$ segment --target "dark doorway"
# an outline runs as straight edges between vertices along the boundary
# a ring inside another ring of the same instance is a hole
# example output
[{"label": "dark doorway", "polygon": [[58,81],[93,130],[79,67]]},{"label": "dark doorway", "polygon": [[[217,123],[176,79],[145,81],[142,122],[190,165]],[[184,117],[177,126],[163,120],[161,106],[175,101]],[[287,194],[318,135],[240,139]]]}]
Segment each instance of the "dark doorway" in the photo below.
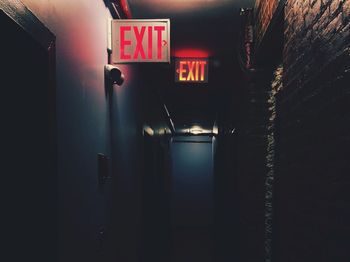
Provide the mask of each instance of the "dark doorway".
[{"label": "dark doorway", "polygon": [[172,213],[171,217],[173,237],[172,260],[170,261],[179,262],[196,261],[209,262],[213,261],[213,207],[214,203],[213,186],[213,171],[212,138],[208,137],[174,137],[171,145],[172,161],[172,183],[171,199]]},{"label": "dark doorway", "polygon": [[55,104],[54,73],[55,68],[54,51],[55,38],[32,13],[21,4],[17,3],[0,4],[0,31],[2,36],[0,45],[1,85],[1,144],[2,150],[5,154],[1,162],[0,172],[7,181],[6,190],[9,219],[9,237],[8,241],[16,243],[17,252],[11,252],[12,261],[16,261],[16,256],[36,257],[36,261],[56,261],[57,238],[56,211],[57,191],[55,163],[56,159],[55,151]]}]

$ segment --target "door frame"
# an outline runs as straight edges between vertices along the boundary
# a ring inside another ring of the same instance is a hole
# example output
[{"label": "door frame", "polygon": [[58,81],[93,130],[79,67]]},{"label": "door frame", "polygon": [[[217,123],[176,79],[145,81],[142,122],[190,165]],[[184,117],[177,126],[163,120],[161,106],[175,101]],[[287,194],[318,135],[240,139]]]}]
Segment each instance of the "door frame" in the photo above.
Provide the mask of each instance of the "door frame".
[{"label": "door frame", "polygon": [[[25,34],[35,42],[46,54],[46,65],[45,80],[44,84],[47,89],[47,94],[45,100],[46,108],[48,115],[48,133],[49,139],[48,143],[49,149],[49,163],[49,177],[50,182],[46,184],[39,184],[38,187],[49,187],[54,190],[53,195],[55,202],[59,192],[54,188],[58,186],[57,159],[56,122],[56,37],[20,0],[0,0],[0,15],[7,18],[13,24],[16,31],[21,34]],[[53,229],[53,243],[51,246],[51,240],[45,239],[41,241],[37,239],[31,243],[25,243],[26,248],[32,244],[40,247],[40,254],[46,253],[46,250],[41,250],[43,244],[56,252],[48,255],[56,262],[58,254],[56,250],[57,246],[57,230]],[[53,212],[50,216],[49,221],[42,221],[42,224],[49,223],[58,226],[57,219],[58,215],[57,202],[53,204]],[[11,253],[21,250],[21,243],[16,243],[16,245]],[[41,222],[41,212],[32,214],[36,219]],[[38,227],[35,231],[39,234],[45,231]],[[16,228],[17,224],[12,225],[10,220],[10,225],[6,226]],[[27,220],[23,219],[25,228],[30,228],[25,224]],[[16,233],[11,232],[9,236],[16,235]],[[18,205],[16,201],[10,205]],[[16,206],[16,209],[21,209],[21,206]],[[37,261],[42,261],[38,257]],[[5,35],[2,37],[11,37]],[[20,252],[18,255],[23,256]],[[10,179],[10,183],[14,183]],[[24,253],[23,255],[28,255]]]},{"label": "door frame", "polygon": [[48,94],[47,101],[50,123],[49,130],[50,128],[50,133],[51,163],[50,161],[51,172],[57,181],[57,166],[56,162],[57,156],[56,150],[57,146],[56,139],[56,37],[23,3],[19,0],[0,0],[0,11],[6,15],[18,25],[18,29],[22,30],[28,34],[37,42],[41,45],[43,49],[47,51],[48,63],[48,81],[47,85],[48,89]]}]

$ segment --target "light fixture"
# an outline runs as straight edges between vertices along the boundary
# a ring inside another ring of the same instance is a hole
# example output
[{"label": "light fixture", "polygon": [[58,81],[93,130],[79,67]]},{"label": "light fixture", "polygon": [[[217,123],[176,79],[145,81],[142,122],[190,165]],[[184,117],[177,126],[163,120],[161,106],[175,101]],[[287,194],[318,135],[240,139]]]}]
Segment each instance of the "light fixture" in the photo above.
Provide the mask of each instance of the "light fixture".
[{"label": "light fixture", "polygon": [[124,80],[124,76],[120,69],[114,65],[108,64],[106,65],[105,66],[105,74],[106,84],[107,84],[111,85],[116,84],[120,86],[123,84]]},{"label": "light fixture", "polygon": [[153,136],[155,132],[154,131],[150,126],[146,125],[144,125],[143,128],[143,132],[148,134],[149,136]]},{"label": "light fixture", "polygon": [[198,135],[204,133],[204,132],[203,128],[197,125],[193,126],[191,126],[193,127],[189,129],[191,130],[189,130],[191,134],[196,135]]}]

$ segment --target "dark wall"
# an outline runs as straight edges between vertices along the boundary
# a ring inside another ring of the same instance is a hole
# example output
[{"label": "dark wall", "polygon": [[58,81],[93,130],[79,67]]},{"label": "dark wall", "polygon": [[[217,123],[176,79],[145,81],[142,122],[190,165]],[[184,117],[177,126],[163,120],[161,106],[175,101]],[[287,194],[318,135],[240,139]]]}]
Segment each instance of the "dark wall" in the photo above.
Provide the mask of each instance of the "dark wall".
[{"label": "dark wall", "polygon": [[238,223],[239,240],[238,245],[238,254],[241,261],[260,261],[264,256],[264,222],[265,200],[265,182],[267,170],[266,166],[267,136],[266,124],[268,119],[266,83],[266,79],[258,78],[250,82],[246,83],[246,90],[242,98],[240,112],[243,117],[237,122],[237,182],[238,204],[238,214],[239,218]]},{"label": "dark wall", "polygon": [[284,87],[278,96],[277,105],[278,129],[277,151],[276,205],[275,214],[277,224],[275,238],[276,261],[348,261],[350,257],[349,248],[349,208],[350,204],[349,185],[349,136],[350,132],[349,87],[349,62],[350,26],[349,28],[350,1],[322,1],[318,0],[308,1],[290,0],[285,5],[285,41],[283,59],[284,66],[283,83]]},{"label": "dark wall", "polygon": [[[273,239],[272,260],[277,261],[347,261],[350,257],[346,248],[350,244],[347,239],[349,223],[349,203],[350,197],[346,190],[349,184],[348,144],[350,110],[346,106],[349,102],[348,92],[349,74],[349,44],[350,40],[349,19],[350,1],[307,1],[291,0],[286,2],[282,16],[268,17],[258,10],[256,34],[260,34],[259,26],[271,21],[255,55],[255,72],[249,75],[238,127],[238,149],[243,150],[238,159],[240,196],[246,196],[240,207],[242,212],[241,216],[249,215],[242,221],[245,229],[241,234],[243,247],[250,248],[249,239],[253,239],[255,226],[256,235],[252,247],[258,252],[250,252],[248,261],[258,260],[265,252],[265,259],[271,259],[271,246],[265,245],[265,251],[261,245],[265,229],[265,241]],[[271,1],[256,1],[267,6]],[[250,196],[245,190],[254,187]],[[284,23],[283,38],[280,27]],[[283,54],[280,54],[280,46],[283,46]],[[277,68],[274,79],[272,72]],[[282,83],[279,79],[280,75],[282,71]],[[265,185],[268,179],[273,182]],[[264,203],[265,212],[261,209]],[[262,224],[265,219],[264,229]]]},{"label": "dark wall", "polygon": [[237,137],[235,133],[232,133],[232,129],[228,133],[222,132],[220,125],[219,130],[219,135],[213,138],[214,174],[214,231],[215,233],[213,239],[215,241],[214,252],[215,261],[234,261],[238,259],[240,245],[238,244],[243,240],[239,236],[239,219],[240,215],[238,206],[239,198],[238,200],[237,169],[237,154],[240,152],[237,149]]},{"label": "dark wall", "polygon": [[170,137],[158,136],[152,136],[144,134],[144,158],[142,186],[142,207],[143,205],[142,216],[143,221],[142,223],[143,229],[141,261],[170,261],[171,245],[170,215],[171,179],[171,170]]},{"label": "dark wall", "polygon": [[[118,258],[122,261],[137,261],[139,246],[140,204],[139,169],[142,163],[142,127],[138,107],[138,91],[141,85],[138,81],[137,66],[119,66],[125,75],[125,81],[122,87],[115,86],[113,94],[108,98],[105,93],[104,78],[104,66],[107,62],[107,25],[110,14],[103,1],[54,1],[44,0],[40,1],[25,0],[23,1],[57,37],[57,123],[58,165],[59,210],[59,261],[114,261]],[[98,185],[97,153],[104,153],[111,158],[111,176],[102,187]],[[103,257],[103,253],[107,253],[107,257]],[[108,241],[113,241],[111,246]]]}]

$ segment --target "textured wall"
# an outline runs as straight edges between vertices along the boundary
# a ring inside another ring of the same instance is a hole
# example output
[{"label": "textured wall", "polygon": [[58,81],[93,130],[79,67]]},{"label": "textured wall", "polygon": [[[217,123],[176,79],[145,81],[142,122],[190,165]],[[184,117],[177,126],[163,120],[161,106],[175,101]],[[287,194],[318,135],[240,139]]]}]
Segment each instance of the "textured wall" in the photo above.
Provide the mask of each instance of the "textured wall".
[{"label": "textured wall", "polygon": [[[255,251],[242,258],[248,261],[258,260],[262,255],[260,239],[261,233],[261,204],[260,200],[262,189],[260,176],[267,176],[266,182],[271,181],[273,173],[275,182],[272,202],[272,188],[270,183],[266,183],[265,208],[266,259],[269,260],[272,253],[272,261],[347,261],[350,257],[347,247],[350,246],[348,238],[350,221],[350,196],[348,189],[350,184],[348,159],[350,144],[349,136],[350,130],[349,89],[350,51],[350,1],[304,0],[291,0],[286,2],[284,13],[284,39],[276,33],[269,37],[275,42],[284,42],[283,55],[283,87],[270,101],[264,93],[271,88],[261,76],[251,80],[247,89],[253,89],[247,95],[247,107],[242,111],[245,117],[238,129],[240,137],[239,178],[241,217],[248,216],[241,224],[241,250],[248,248]],[[257,45],[262,41],[274,9],[274,1],[257,1],[255,6],[256,20],[255,34]],[[262,73],[268,78],[270,67],[275,66],[268,60]],[[266,101],[274,111],[272,115],[265,112]],[[265,161],[267,170],[261,166],[263,154],[267,157]],[[255,227],[255,242],[249,242],[253,235],[250,231]],[[259,144],[268,149],[267,153],[259,151]],[[271,206],[273,202],[273,227],[271,228]],[[267,45],[264,51],[274,50],[272,46]],[[269,252],[271,238],[273,253]],[[249,195],[245,190],[254,188]],[[268,137],[268,143],[262,143]]]},{"label": "textured wall", "polygon": [[282,77],[283,75],[283,66],[281,65],[275,69],[273,78],[271,82],[271,88],[268,92],[269,95],[267,103],[269,108],[267,130],[267,141],[266,164],[267,172],[266,176],[265,185],[265,248],[265,261],[272,261],[272,256],[273,252],[272,248],[273,232],[273,199],[274,191],[275,169],[276,141],[276,120],[277,116],[276,103],[276,99],[277,95],[283,87]]},{"label": "textured wall", "polygon": [[255,2],[254,13],[255,11],[256,22],[255,27],[256,43],[259,44],[264,36],[265,33],[270,23],[274,13],[275,12],[279,2],[279,0],[258,0]]},{"label": "textured wall", "polygon": [[342,55],[347,55],[349,46],[350,20],[350,0],[325,0],[295,1],[287,1],[285,9],[285,46],[284,50],[285,78],[285,87],[291,86],[297,88],[307,84],[307,82],[318,74],[333,60]]},{"label": "textured wall", "polygon": [[349,163],[350,143],[349,136],[350,132],[349,87],[350,57],[349,53],[350,35],[349,19],[350,0],[291,0],[286,2],[285,13],[285,42],[283,58],[284,68],[284,87],[278,96],[277,110],[278,120],[276,159],[277,173],[275,192],[275,246],[274,250],[276,261],[348,261],[350,257],[349,250],[350,218]]},{"label": "textured wall", "polygon": [[265,207],[265,183],[267,170],[266,165],[267,132],[266,127],[268,119],[268,108],[267,104],[268,94],[263,88],[262,84],[267,85],[266,79],[256,82],[254,81],[248,84],[246,93],[240,110],[244,117],[238,124],[237,128],[238,144],[237,185],[238,195],[239,236],[238,249],[239,257],[240,261],[254,262],[262,261],[264,257],[264,233],[265,227],[264,223]]}]

